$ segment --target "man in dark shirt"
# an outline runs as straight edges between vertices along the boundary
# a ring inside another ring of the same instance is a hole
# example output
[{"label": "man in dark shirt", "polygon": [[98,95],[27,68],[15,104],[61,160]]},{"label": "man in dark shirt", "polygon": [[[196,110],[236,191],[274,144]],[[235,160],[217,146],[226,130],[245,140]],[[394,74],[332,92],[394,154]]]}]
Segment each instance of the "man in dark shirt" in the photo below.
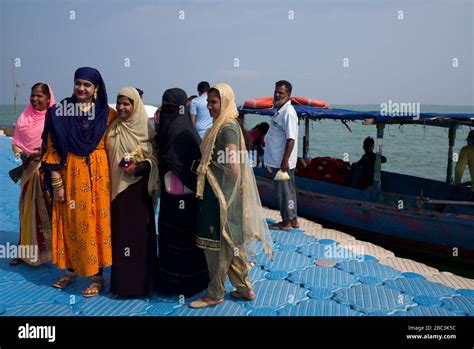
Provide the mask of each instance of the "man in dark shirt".
[{"label": "man in dark shirt", "polygon": [[[360,189],[366,189],[373,185],[373,180],[375,168],[376,155],[374,152],[374,145],[375,143],[373,137],[367,137],[363,143],[363,148],[365,153],[360,160],[352,165],[352,169],[351,173],[352,181],[353,186]],[[381,157],[381,162],[386,163],[388,159],[384,156]]]}]

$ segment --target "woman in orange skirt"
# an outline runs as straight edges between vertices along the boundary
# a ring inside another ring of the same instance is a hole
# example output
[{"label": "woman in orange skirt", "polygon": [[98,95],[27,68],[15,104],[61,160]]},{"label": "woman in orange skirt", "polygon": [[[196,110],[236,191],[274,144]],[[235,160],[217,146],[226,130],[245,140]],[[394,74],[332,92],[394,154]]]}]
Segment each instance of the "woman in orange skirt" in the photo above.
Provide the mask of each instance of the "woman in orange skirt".
[{"label": "woman in orange skirt", "polygon": [[91,284],[83,291],[83,296],[88,297],[96,296],[104,287],[103,268],[112,264],[110,208],[110,178],[108,162],[104,139],[107,127],[116,116],[116,112],[108,106],[105,84],[99,72],[95,68],[84,67],[77,70],[74,77],[74,95],[65,99],[48,110],[42,139],[48,146],[43,158],[43,167],[51,172],[51,181],[54,192],[54,203],[52,215],[52,262],[62,268],[67,268],[68,272],[52,285],[63,290],[78,276],[85,277],[93,276]]}]

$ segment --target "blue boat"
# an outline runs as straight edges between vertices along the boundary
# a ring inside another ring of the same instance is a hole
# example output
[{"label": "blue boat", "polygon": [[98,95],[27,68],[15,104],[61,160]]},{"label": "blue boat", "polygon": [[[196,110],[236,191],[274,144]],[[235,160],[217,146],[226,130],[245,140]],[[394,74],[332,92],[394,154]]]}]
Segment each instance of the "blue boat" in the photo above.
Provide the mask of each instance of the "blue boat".
[{"label": "blue boat", "polygon": [[[295,109],[300,119],[304,120],[303,158],[307,158],[309,145],[309,121],[327,119],[346,121],[359,121],[377,128],[376,160],[373,186],[368,190],[362,190],[351,187],[296,176],[299,215],[340,230],[358,233],[360,237],[379,242],[384,241],[400,246],[405,246],[420,251],[428,251],[441,258],[445,256],[454,261],[474,263],[474,203],[465,201],[471,189],[465,185],[458,192],[453,185],[453,150],[457,125],[474,126],[474,114],[448,114],[420,113],[415,116],[390,116],[378,111],[363,112],[339,109],[327,109],[296,105]],[[449,141],[447,173],[445,182],[407,175],[382,171],[381,166],[382,149],[380,145],[383,138],[385,125],[402,124],[409,125],[418,124],[449,128]],[[254,168],[263,205],[273,208],[278,208],[272,180],[268,178],[263,168]],[[253,109],[241,107],[243,114],[274,115],[274,109]]]}]

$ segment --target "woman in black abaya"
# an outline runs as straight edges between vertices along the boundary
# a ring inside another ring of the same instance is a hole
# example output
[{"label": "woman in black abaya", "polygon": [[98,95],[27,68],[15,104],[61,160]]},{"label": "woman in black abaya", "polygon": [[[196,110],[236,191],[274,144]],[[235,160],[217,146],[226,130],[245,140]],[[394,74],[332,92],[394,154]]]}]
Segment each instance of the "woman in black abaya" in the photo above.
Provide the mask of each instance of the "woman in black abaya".
[{"label": "woman in black abaya", "polygon": [[200,159],[201,155],[199,147],[200,138],[185,107],[187,96],[183,89],[174,88],[168,90],[163,94],[158,133],[158,148],[159,172],[161,184],[161,194],[158,225],[159,257],[159,267],[158,290],[163,293],[171,293],[183,295],[188,297],[207,288],[209,277],[206,261],[202,250],[196,246],[197,215],[197,200],[194,193],[197,179],[196,175],[192,170],[193,161]]}]

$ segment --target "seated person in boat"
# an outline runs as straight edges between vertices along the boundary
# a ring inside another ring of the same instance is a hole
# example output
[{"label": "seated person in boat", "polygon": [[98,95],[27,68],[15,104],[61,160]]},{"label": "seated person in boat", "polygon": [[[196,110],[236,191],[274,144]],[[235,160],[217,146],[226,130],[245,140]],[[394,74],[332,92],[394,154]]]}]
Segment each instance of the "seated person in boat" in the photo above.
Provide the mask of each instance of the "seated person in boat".
[{"label": "seated person in boat", "polygon": [[[373,180],[375,169],[376,153],[374,153],[374,140],[372,137],[368,137],[364,140],[363,145],[364,153],[360,160],[352,165],[351,172],[351,181],[353,186],[360,189],[367,189],[373,185]],[[382,155],[381,160],[382,163],[386,163],[387,161],[386,157]]]},{"label": "seated person in boat", "polygon": [[257,166],[261,161],[264,154],[265,140],[265,136],[267,133],[269,129],[269,125],[267,122],[263,122],[257,125],[249,131],[249,134],[252,140],[252,147],[257,153]]},{"label": "seated person in boat", "polygon": [[[467,145],[462,148],[459,154],[459,158],[455,170],[455,186],[460,189],[461,184],[461,180],[464,173],[465,167],[468,166],[471,178],[471,182],[474,178],[474,130],[471,130],[468,135],[467,140]],[[474,201],[474,186],[472,186],[471,192],[468,198],[469,201]]]}]

